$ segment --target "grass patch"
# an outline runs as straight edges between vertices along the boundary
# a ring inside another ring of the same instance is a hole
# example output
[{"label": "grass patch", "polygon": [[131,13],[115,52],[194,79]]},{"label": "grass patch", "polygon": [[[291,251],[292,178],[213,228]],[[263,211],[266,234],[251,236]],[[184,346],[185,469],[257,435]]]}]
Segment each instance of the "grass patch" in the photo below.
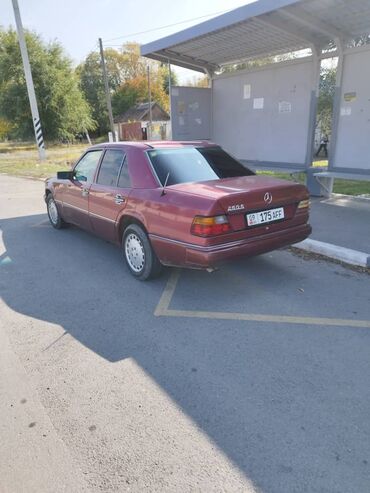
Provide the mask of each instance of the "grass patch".
[{"label": "grass patch", "polygon": [[48,147],[46,151],[47,157],[46,161],[40,162],[38,158],[38,153],[34,145],[27,143],[14,144],[4,143],[0,143],[0,173],[4,173],[16,176],[24,176],[36,178],[45,178],[55,175],[57,171],[68,170],[88,146],[79,144],[69,145],[57,145]]},{"label": "grass patch", "polygon": [[296,173],[292,174],[280,172],[270,171],[263,171],[257,170],[257,174],[270,176],[276,178],[292,181],[303,184],[305,184],[305,173]]},{"label": "grass patch", "polygon": [[344,180],[336,178],[334,181],[334,187],[333,189],[334,193],[344,194],[349,195],[370,195],[370,181],[358,181]]},{"label": "grass patch", "polygon": [[[47,158],[45,162],[41,163],[38,158],[38,154],[34,144],[29,142],[19,143],[9,142],[11,143],[0,143],[0,173],[4,173],[16,176],[23,176],[37,178],[45,178],[56,175],[56,171],[68,170],[72,165],[87,148],[89,144],[70,144],[48,145],[47,152]],[[335,179],[334,186],[334,193],[353,195],[357,195],[370,194],[370,182]],[[293,174],[270,171],[258,171],[259,174],[274,176],[274,177],[298,182],[304,184],[305,182],[305,173],[297,173]],[[326,167],[328,163],[327,160],[318,160],[313,162],[313,166],[318,167]]]},{"label": "grass patch", "polygon": [[[336,178],[334,181],[334,187],[333,192],[335,193],[355,196],[360,195],[370,195],[370,181],[360,181],[344,180]],[[267,175],[282,179],[298,182],[297,183],[305,184],[306,177],[305,173],[297,173],[293,174],[270,171],[258,171],[258,174]]]}]

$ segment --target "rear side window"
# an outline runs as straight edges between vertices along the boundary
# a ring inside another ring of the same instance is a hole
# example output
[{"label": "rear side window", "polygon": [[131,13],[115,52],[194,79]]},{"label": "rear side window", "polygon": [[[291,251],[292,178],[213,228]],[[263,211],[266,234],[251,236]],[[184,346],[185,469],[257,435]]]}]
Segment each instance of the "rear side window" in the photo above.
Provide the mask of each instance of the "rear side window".
[{"label": "rear side window", "polygon": [[238,161],[223,150],[218,147],[210,148],[212,147],[205,147],[203,148],[198,148],[198,151],[205,157],[207,161],[214,170],[219,178],[229,178],[243,176],[247,176],[254,175],[254,172],[250,170],[244,166]]},{"label": "rear side window", "polygon": [[100,168],[97,180],[97,183],[101,185],[113,187],[117,186],[117,181],[119,174],[125,155],[121,150],[116,149],[106,150]]},{"label": "rear side window", "polygon": [[243,176],[253,175],[254,173],[225,152],[219,147],[205,147],[201,148],[187,147],[182,148],[158,149],[147,151],[154,169],[162,185],[167,181],[167,185],[174,185],[180,183],[196,182]]},{"label": "rear side window", "polygon": [[131,183],[128,170],[128,165],[127,158],[126,156],[122,165],[119,177],[118,183],[118,187],[121,188],[131,188]]}]

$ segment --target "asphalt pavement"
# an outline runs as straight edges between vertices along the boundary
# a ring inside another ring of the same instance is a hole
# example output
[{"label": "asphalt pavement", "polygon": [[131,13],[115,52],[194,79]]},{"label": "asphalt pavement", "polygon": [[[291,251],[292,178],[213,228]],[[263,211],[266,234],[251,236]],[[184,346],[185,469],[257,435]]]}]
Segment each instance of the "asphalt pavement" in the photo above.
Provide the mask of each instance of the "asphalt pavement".
[{"label": "asphalt pavement", "polygon": [[167,269],[161,278],[144,284],[132,278],[124,265],[120,249],[73,227],[58,232],[49,226],[42,197],[43,183],[0,175],[0,362],[0,493],[72,491],[225,492],[283,493],[309,492],[338,493],[368,493],[370,489],[370,352],[370,275],[329,262],[305,258],[284,250],[232,263],[214,273]]},{"label": "asphalt pavement", "polygon": [[313,227],[313,232],[310,238],[370,254],[370,199],[360,198],[343,195],[334,195],[330,198],[311,198],[311,223]]}]

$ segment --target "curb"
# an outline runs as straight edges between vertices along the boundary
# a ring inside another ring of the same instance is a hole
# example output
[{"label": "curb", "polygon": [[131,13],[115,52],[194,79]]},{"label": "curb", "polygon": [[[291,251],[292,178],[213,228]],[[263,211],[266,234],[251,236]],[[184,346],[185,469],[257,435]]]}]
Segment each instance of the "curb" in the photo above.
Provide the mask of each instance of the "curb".
[{"label": "curb", "polygon": [[357,195],[351,195],[335,193],[332,193],[330,198],[321,197],[322,200],[323,198],[323,201],[333,199],[344,199],[355,202],[364,203],[369,203],[370,201],[370,194],[368,197],[367,194]]},{"label": "curb", "polygon": [[307,252],[319,254],[345,263],[356,266],[366,268],[370,268],[370,254],[323,242],[311,239],[307,239],[299,243],[293,245],[293,247]]}]

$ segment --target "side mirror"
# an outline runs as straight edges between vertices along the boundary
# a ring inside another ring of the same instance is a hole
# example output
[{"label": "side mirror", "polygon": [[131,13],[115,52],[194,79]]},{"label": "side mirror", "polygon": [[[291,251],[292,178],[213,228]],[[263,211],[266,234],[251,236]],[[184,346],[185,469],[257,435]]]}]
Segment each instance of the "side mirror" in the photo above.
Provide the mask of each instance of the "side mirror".
[{"label": "side mirror", "polygon": [[70,180],[74,179],[73,178],[73,171],[60,171],[58,172],[57,173],[57,179]]}]

